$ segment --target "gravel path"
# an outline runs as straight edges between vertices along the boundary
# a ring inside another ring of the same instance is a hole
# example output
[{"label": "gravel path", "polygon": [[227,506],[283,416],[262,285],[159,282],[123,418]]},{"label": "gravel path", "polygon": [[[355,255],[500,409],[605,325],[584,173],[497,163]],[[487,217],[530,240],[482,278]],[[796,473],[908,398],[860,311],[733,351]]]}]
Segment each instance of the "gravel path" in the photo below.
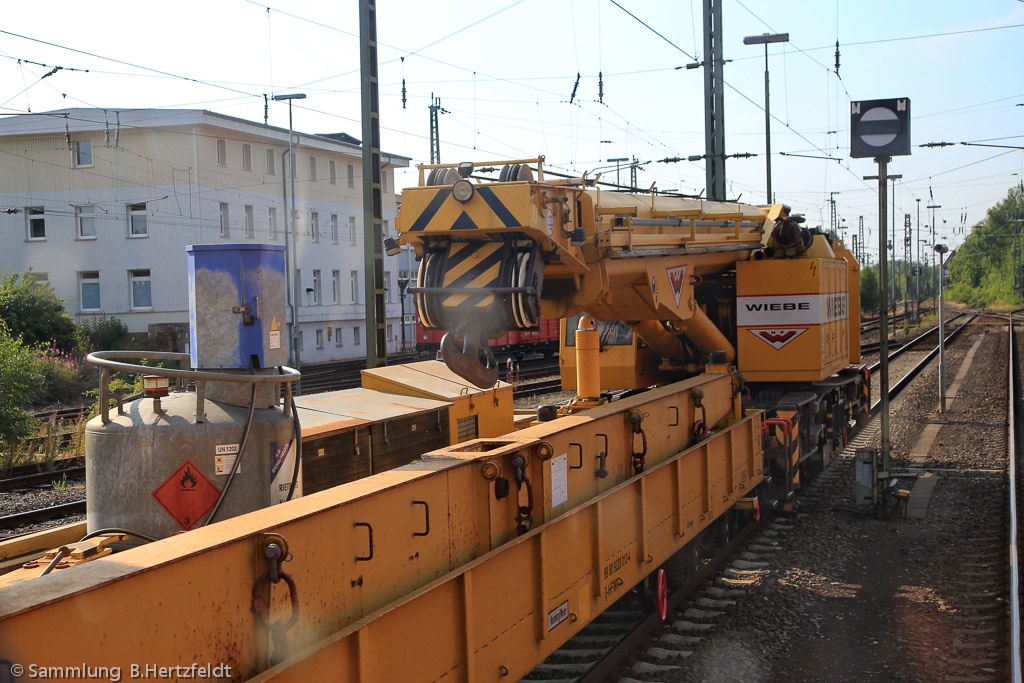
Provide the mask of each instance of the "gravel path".
[{"label": "gravel path", "polygon": [[[965,331],[946,352],[948,383],[952,383],[965,356],[978,338],[983,339],[956,402],[951,404],[927,464],[939,478],[924,520],[881,520],[853,504],[853,469],[848,456],[835,463],[802,497],[802,510],[758,543],[770,542],[778,552],[760,554],[767,564],[723,577],[735,604],[713,613],[693,612],[667,627],[660,637],[693,638],[697,628],[702,639],[664,661],[661,673],[643,678],[626,668],[619,680],[714,681],[1004,681],[1005,541],[1005,485],[1001,470],[1005,465],[1005,326],[981,324]],[[907,469],[909,453],[937,408],[937,363],[933,363],[891,406],[891,440],[894,471]],[[891,369],[892,382],[902,376],[905,362],[901,358]],[[911,489],[916,475],[902,475],[898,487]],[[877,433],[863,437],[877,442]]]}]

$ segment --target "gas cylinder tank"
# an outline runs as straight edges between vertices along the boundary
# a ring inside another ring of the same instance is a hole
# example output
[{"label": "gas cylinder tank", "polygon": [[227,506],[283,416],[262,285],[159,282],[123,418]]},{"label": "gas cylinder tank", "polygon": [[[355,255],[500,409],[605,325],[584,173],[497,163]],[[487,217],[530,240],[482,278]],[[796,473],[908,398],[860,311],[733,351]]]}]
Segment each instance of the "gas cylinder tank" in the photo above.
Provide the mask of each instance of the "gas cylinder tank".
[{"label": "gas cylinder tank", "polygon": [[[156,400],[145,398],[125,404],[123,412],[111,410],[106,424],[100,416],[90,420],[85,429],[87,512],[88,532],[106,528],[117,528],[161,538],[204,525],[226,486],[236,458],[241,461],[213,521],[220,521],[287,500],[295,472],[295,438],[293,420],[277,407],[255,409],[245,450],[239,454],[249,408],[211,399],[203,401],[203,421],[196,422],[197,394],[181,391]],[[301,475],[295,478],[295,497],[301,496]]]}]

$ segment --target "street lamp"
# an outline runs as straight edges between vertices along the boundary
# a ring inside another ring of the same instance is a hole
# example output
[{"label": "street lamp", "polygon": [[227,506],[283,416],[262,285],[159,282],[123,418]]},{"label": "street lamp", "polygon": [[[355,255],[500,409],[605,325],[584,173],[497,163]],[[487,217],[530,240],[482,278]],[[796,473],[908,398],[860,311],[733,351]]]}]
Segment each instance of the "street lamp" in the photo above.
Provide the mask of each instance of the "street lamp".
[{"label": "street lamp", "polygon": [[771,165],[770,126],[769,70],[768,65],[768,43],[789,42],[789,33],[771,34],[766,33],[761,35],[744,37],[743,41],[745,45],[763,44],[765,52],[765,92],[766,158],[766,169],[767,203],[772,204]]},{"label": "street lamp", "polygon": [[[295,272],[296,265],[295,208],[295,174],[294,141],[292,113],[292,100],[305,99],[306,95],[302,93],[294,93],[273,96],[274,101],[288,101],[289,123],[289,142],[291,210],[285,210],[285,226],[286,270],[288,272],[288,254],[291,254],[291,273]],[[298,346],[299,327],[297,299],[299,295],[294,291],[290,299],[292,317],[291,346],[293,357],[293,363],[296,370],[300,369],[300,354]],[[288,244],[289,224],[291,224],[292,245],[290,249]],[[289,279],[291,275],[286,272],[286,292],[295,288],[289,288]]]},{"label": "street lamp", "polygon": [[935,244],[933,248],[935,252],[939,254],[939,396],[940,402],[939,413],[945,413],[946,409],[945,376],[944,351],[944,297],[943,274],[943,255],[948,252],[948,247],[944,244]]},{"label": "street lamp", "polygon": [[405,309],[405,305],[406,289],[409,284],[410,280],[409,278],[398,277],[398,284],[400,292],[401,328],[401,351],[406,352],[406,332]]}]

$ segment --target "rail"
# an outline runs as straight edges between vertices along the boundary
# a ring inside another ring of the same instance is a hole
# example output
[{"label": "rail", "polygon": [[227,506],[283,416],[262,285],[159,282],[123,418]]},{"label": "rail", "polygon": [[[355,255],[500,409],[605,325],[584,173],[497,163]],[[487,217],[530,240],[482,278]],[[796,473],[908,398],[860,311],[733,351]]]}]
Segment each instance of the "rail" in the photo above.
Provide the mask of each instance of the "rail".
[{"label": "rail", "polygon": [[1014,318],[1012,313],[1009,317],[1008,385],[1008,434],[1009,524],[1010,604],[1010,636],[1011,680],[1015,683],[1022,681],[1021,658],[1019,575],[1019,563],[1017,543],[1016,466],[1015,468],[1017,419],[1016,408],[1018,398],[1017,374],[1019,370],[1014,330]]}]

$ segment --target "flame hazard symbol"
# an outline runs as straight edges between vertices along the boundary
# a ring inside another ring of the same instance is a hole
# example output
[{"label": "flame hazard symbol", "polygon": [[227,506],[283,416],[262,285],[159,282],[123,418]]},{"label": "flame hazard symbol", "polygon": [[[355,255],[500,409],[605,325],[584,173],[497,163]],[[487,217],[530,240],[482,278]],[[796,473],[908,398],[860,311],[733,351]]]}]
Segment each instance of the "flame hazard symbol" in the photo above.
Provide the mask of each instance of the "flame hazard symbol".
[{"label": "flame hazard symbol", "polygon": [[780,349],[805,332],[809,328],[784,328],[782,329],[751,329],[750,332],[776,349]]},{"label": "flame hazard symbol", "polygon": [[687,269],[687,265],[684,265],[671,268],[666,268],[666,272],[668,277],[669,283],[674,296],[676,307],[680,305],[682,291],[685,280]]}]

